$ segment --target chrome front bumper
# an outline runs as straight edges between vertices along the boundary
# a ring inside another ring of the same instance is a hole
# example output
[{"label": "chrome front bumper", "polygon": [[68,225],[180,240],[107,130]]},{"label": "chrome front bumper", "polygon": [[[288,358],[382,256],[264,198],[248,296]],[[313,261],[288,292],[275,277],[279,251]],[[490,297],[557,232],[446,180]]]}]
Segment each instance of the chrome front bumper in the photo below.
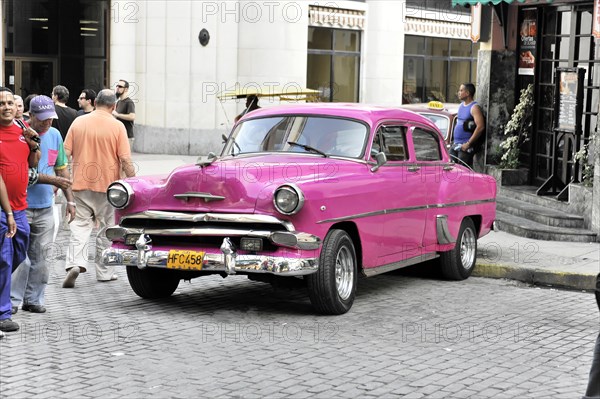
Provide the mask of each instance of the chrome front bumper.
[{"label": "chrome front bumper", "polygon": [[[225,238],[221,247],[221,254],[205,254],[200,271],[233,274],[237,272],[260,273],[267,273],[288,276],[297,276],[311,274],[318,270],[318,258],[297,258],[275,257],[260,255],[238,255],[229,239]],[[123,265],[128,266],[136,266],[141,269],[148,267],[167,269],[168,250],[152,250],[142,235],[136,244],[137,249],[121,249],[109,248],[103,252],[102,261],[107,266]],[[197,271],[195,270],[187,270],[183,271]]]}]

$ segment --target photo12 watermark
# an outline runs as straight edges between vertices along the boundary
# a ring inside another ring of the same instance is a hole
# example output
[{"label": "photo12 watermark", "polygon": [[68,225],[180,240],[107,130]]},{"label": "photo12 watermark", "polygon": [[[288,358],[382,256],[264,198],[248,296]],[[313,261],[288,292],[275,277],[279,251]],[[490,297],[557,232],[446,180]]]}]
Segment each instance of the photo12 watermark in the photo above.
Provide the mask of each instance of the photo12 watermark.
[{"label": "photo12 watermark", "polygon": [[336,342],[338,341],[339,326],[335,323],[331,322],[319,323],[284,323],[268,322],[258,323],[251,322],[249,323],[202,323],[199,329],[201,343],[267,343],[282,342],[291,343],[304,342],[313,343]]},{"label": "photo12 watermark", "polygon": [[402,323],[400,329],[401,341],[404,343],[416,342],[421,343],[434,343],[457,344],[462,342],[475,343],[498,343],[502,341],[523,342],[537,342],[541,339],[541,325],[518,323],[513,324],[493,323],[440,323],[410,322],[408,323]]},{"label": "photo12 watermark", "polygon": [[17,339],[24,343],[36,343],[43,342],[50,343],[65,342],[78,344],[107,342],[124,343],[135,342],[138,338],[140,327],[138,323],[128,323],[112,322],[108,323],[88,322],[38,322],[34,323],[26,322],[21,322],[19,333],[6,336],[11,339]]}]

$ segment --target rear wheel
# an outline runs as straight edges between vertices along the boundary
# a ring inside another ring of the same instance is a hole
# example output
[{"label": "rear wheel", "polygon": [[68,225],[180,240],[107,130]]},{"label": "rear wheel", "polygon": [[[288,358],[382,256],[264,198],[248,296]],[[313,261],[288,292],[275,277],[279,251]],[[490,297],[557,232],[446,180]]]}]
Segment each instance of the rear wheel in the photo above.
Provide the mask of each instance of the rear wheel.
[{"label": "rear wheel", "polygon": [[180,281],[179,275],[175,272],[167,270],[150,268],[140,269],[137,267],[126,267],[127,275],[130,285],[135,293],[142,298],[151,299],[170,297],[177,288]]},{"label": "rear wheel", "polygon": [[316,273],[307,276],[308,291],[311,302],[318,312],[324,314],[337,315],[345,313],[351,308],[355,297],[357,282],[357,261],[355,249],[352,240],[344,230],[332,230],[326,235],[319,260],[319,267]]},{"label": "rear wheel", "polygon": [[445,278],[453,280],[464,280],[470,276],[475,266],[477,249],[477,233],[473,221],[469,218],[465,218],[461,224],[455,248],[450,251],[441,253],[441,271]]}]

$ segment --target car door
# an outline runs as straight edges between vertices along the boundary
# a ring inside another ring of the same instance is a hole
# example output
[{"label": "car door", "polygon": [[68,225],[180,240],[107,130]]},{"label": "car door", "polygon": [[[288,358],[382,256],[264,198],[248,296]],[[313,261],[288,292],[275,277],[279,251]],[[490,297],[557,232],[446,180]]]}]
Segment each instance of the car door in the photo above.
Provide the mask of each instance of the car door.
[{"label": "car door", "polygon": [[[449,178],[453,168],[443,162],[442,150],[441,146],[445,145],[438,133],[426,127],[417,126],[410,130],[411,142],[413,146],[414,160],[419,167],[423,184],[423,193],[426,197],[427,211],[426,215],[423,219],[424,225],[424,233],[421,244],[423,249],[423,253],[433,252],[435,248],[432,247],[437,243],[436,228],[436,218],[444,204],[444,200],[440,195],[440,190],[443,180]],[[461,189],[457,185],[456,189]]]},{"label": "car door", "polygon": [[410,161],[408,138],[409,125],[400,123],[385,123],[378,128],[372,147],[372,154],[380,151],[386,154],[387,162],[375,173],[379,187],[380,199],[372,199],[380,201],[386,216],[383,220],[382,233],[379,244],[381,248],[378,265],[383,265],[407,259],[420,255],[420,250],[424,229],[424,221],[427,211],[426,206],[426,198],[419,168]]}]

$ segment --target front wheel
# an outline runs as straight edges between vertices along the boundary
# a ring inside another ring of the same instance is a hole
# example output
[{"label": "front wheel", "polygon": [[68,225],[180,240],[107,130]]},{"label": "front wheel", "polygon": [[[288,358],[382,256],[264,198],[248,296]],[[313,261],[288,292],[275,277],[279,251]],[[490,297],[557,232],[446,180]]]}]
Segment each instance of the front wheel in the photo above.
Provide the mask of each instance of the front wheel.
[{"label": "front wheel", "polygon": [[150,268],[140,269],[137,267],[126,267],[127,275],[130,285],[135,293],[142,298],[151,299],[163,298],[171,296],[178,286],[180,281],[177,272],[167,270]]},{"label": "front wheel", "polygon": [[331,230],[325,238],[319,261],[319,267],[316,273],[307,276],[308,291],[311,302],[319,313],[332,315],[345,314],[352,306],[355,296],[357,284],[357,259],[354,245],[349,235],[344,230]]},{"label": "front wheel", "polygon": [[475,266],[477,249],[477,233],[473,221],[469,218],[465,218],[461,224],[455,248],[449,251],[441,253],[441,270],[444,277],[451,280],[464,280],[470,276]]}]

